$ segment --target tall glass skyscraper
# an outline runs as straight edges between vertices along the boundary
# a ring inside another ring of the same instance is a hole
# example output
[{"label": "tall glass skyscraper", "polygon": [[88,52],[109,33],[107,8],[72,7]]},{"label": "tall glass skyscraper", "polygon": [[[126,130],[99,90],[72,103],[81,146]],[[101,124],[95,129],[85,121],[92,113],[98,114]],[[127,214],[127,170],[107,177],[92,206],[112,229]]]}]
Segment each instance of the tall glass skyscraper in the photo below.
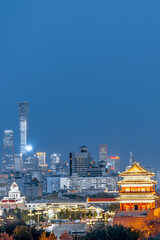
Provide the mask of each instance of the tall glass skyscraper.
[{"label": "tall glass skyscraper", "polygon": [[18,104],[19,118],[19,122],[20,138],[20,153],[25,154],[26,154],[26,147],[28,142],[29,128],[29,102],[25,102],[27,101],[23,102],[19,102]]},{"label": "tall glass skyscraper", "polygon": [[107,157],[107,151],[108,149],[107,144],[100,144],[99,147],[99,161],[106,161]]},{"label": "tall glass skyscraper", "polygon": [[14,169],[14,134],[13,130],[5,130],[4,133],[3,145],[2,154],[2,171],[5,172],[9,172],[9,171]]}]

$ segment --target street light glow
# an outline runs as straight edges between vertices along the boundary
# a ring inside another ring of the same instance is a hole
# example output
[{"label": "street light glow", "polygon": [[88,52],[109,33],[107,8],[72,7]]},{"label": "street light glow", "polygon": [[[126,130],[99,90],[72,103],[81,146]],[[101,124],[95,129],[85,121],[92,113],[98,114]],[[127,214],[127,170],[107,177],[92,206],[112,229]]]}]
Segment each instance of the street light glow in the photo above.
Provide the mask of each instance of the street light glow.
[{"label": "street light glow", "polygon": [[28,152],[32,151],[32,149],[33,149],[31,145],[27,145],[26,148],[27,153]]}]

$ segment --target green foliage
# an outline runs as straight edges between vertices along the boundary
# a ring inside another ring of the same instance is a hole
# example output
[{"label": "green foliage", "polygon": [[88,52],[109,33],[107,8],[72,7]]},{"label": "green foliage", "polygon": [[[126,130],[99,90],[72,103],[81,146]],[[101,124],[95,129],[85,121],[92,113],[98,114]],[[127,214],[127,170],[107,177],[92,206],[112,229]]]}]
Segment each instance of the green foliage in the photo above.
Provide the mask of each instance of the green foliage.
[{"label": "green foliage", "polygon": [[109,212],[112,212],[113,210],[113,212],[118,209],[120,208],[119,204],[118,204],[113,203],[109,205]]},{"label": "green foliage", "polygon": [[31,232],[31,228],[26,226],[17,226],[14,230],[13,235],[14,239],[17,240],[23,240],[21,239],[26,240],[33,240],[33,238]]},{"label": "green foliage", "polygon": [[120,225],[121,226],[115,225],[113,227],[111,226],[108,227],[106,233],[106,240],[125,240],[123,239],[128,240],[137,240],[143,235],[139,232],[141,231],[135,230],[133,229],[129,227],[130,228],[126,228]]},{"label": "green foliage", "polygon": [[39,240],[39,237],[43,234],[44,230],[42,229],[37,229],[34,227],[31,228],[31,233],[34,240]]},{"label": "green foliage", "polygon": [[141,237],[143,236],[141,232],[137,230],[135,230],[131,228],[126,228],[122,226],[114,225],[115,226],[110,226],[106,227],[104,223],[97,223],[93,228],[92,226],[88,232],[87,232],[85,236],[80,239],[87,240],[124,240],[137,240]]},{"label": "green foliage", "polygon": [[89,231],[88,231],[84,237],[84,240],[105,240],[106,238],[106,228],[104,224],[105,223],[98,223],[93,227],[91,227]]}]

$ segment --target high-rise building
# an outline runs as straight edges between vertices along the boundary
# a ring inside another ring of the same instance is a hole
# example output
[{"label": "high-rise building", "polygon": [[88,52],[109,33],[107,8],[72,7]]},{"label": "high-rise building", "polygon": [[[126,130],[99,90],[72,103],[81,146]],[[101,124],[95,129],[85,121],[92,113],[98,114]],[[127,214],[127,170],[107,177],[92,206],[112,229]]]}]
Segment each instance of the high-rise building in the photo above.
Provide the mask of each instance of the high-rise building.
[{"label": "high-rise building", "polygon": [[134,164],[135,160],[133,156],[133,154],[134,153],[130,152],[129,162],[129,166],[133,166],[131,165]]},{"label": "high-rise building", "polygon": [[160,189],[160,170],[157,170],[156,173],[156,175],[157,187],[158,192]]},{"label": "high-rise building", "polygon": [[99,161],[106,161],[107,155],[107,151],[108,149],[107,144],[100,144],[99,147]]},{"label": "high-rise building", "polygon": [[26,153],[23,157],[23,170],[26,171],[33,171],[38,169],[38,164],[37,155],[32,151],[28,152],[26,152]]},{"label": "high-rise building", "polygon": [[38,152],[36,153],[38,165],[38,170],[41,170],[44,174],[47,169],[46,158],[46,153],[44,152]]},{"label": "high-rise building", "polygon": [[28,140],[29,130],[29,102],[19,102],[18,104],[19,118],[19,122],[20,138],[20,153],[25,154],[26,152],[26,148]]},{"label": "high-rise building", "polygon": [[14,170],[17,171],[22,172],[23,168],[23,163],[22,154],[20,153],[16,154],[14,154]]},{"label": "high-rise building", "polygon": [[83,146],[79,148],[80,150],[80,152],[74,153],[70,153],[70,176],[76,175],[80,176],[84,176],[88,175],[89,171],[91,167],[91,164],[93,164],[91,156],[91,153],[88,152],[88,148],[85,146]]},{"label": "high-rise building", "polygon": [[118,156],[107,156],[107,166],[110,167],[111,167],[111,169],[115,172],[113,173],[118,173],[119,171],[119,165],[120,157]]},{"label": "high-rise building", "polygon": [[51,162],[51,169],[52,173],[57,174],[59,174],[60,163],[60,159],[61,155],[59,154],[51,154],[50,158]]},{"label": "high-rise building", "polygon": [[14,169],[14,134],[13,130],[5,130],[4,133],[3,145],[2,154],[2,170],[3,172],[7,172]]}]

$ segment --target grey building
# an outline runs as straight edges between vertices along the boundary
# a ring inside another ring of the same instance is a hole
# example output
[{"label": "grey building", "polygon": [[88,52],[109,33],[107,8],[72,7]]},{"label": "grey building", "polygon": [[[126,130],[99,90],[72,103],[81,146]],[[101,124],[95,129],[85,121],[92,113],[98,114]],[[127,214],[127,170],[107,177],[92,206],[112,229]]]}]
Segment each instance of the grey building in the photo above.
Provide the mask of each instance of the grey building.
[{"label": "grey building", "polygon": [[93,164],[92,158],[91,157],[91,153],[88,152],[88,148],[85,146],[83,146],[79,148],[80,152],[72,153],[70,153],[70,176],[74,176],[75,175],[80,176],[84,176],[88,175],[89,171]]},{"label": "grey building", "polygon": [[51,170],[53,174],[59,174],[60,166],[61,155],[59,154],[51,154],[50,158],[51,164]]},{"label": "grey building", "polygon": [[71,177],[66,178],[62,178],[61,177],[60,182],[61,189],[66,189],[71,193],[94,193],[92,194],[99,192],[115,191],[117,190],[117,186],[118,176],[116,177],[77,177],[73,176]]},{"label": "grey building", "polygon": [[60,177],[58,176],[56,177],[47,177],[47,193],[51,193],[55,191],[58,192],[60,188]]},{"label": "grey building", "polygon": [[26,147],[28,142],[29,132],[29,102],[20,102],[18,103],[19,119],[19,123],[20,139],[20,153],[25,154],[26,154]]},{"label": "grey building", "polygon": [[156,176],[157,186],[156,184],[157,190],[160,190],[160,170],[157,170],[156,172]]},{"label": "grey building", "polygon": [[14,170],[17,171],[22,172],[23,168],[23,163],[22,154],[20,153],[16,154],[14,154]]},{"label": "grey building", "polygon": [[107,144],[100,144],[99,147],[99,161],[106,161],[107,155],[107,151],[108,149]]},{"label": "grey building", "polygon": [[5,130],[4,133],[3,143],[2,156],[2,172],[8,172],[14,169],[14,134],[13,130]]}]

